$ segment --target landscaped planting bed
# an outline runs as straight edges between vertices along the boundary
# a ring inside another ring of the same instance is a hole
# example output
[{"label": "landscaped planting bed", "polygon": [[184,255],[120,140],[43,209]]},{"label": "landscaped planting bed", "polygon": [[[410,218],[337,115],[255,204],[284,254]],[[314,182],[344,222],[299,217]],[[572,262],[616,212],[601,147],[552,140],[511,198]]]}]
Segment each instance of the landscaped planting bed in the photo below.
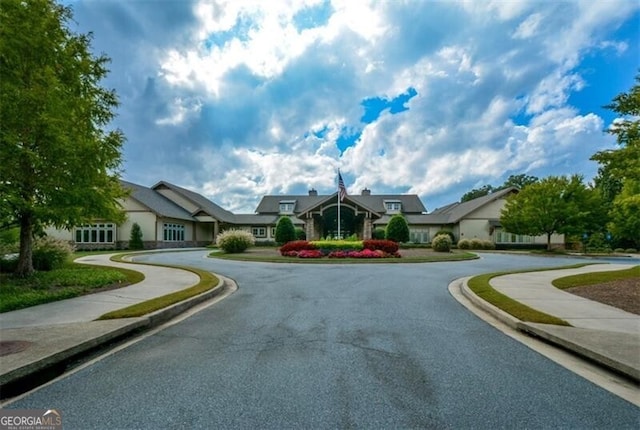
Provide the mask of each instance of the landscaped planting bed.
[{"label": "landscaped planting bed", "polygon": [[392,241],[386,240],[343,241],[300,241],[289,242],[282,246],[279,250],[282,256],[297,258],[322,258],[324,257],[337,259],[344,258],[401,258],[398,249],[398,244]]}]

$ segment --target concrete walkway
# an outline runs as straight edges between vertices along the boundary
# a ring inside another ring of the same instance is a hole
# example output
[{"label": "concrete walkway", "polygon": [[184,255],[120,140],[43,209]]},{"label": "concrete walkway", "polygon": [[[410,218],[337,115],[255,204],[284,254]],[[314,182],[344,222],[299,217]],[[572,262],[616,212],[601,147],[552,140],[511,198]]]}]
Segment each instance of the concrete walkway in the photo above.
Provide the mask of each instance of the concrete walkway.
[{"label": "concrete walkway", "polygon": [[[579,274],[628,269],[633,266],[617,264],[596,264],[573,269],[566,269],[512,274],[491,278],[490,283],[494,289],[511,298],[532,308],[567,321],[572,327],[522,322],[489,304],[475,295],[464,282],[461,289],[464,295],[474,303],[515,329],[534,335],[583,356],[636,381],[640,381],[640,316],[611,306],[583,298],[556,288],[552,284],[553,279]],[[640,266],[636,268],[640,276]]]},{"label": "concrete walkway", "polygon": [[143,273],[145,277],[143,281],[130,286],[117,289],[31,307],[15,311],[0,314],[0,329],[18,328],[92,321],[106,313],[190,287],[199,282],[199,276],[192,272],[173,268],[113,262],[109,258],[114,254],[101,254],[82,257],[74,261],[80,263],[125,268]]},{"label": "concrete walkway", "polygon": [[139,264],[113,262],[109,258],[114,254],[102,254],[83,257],[75,261],[80,263],[125,268],[143,273],[146,279],[136,284],[118,289],[40,305],[0,314],[0,386],[3,397],[29,383],[28,378],[37,378],[39,373],[48,372],[53,368],[60,370],[69,362],[93,350],[139,330],[152,328],[178,315],[188,309],[225,291],[234,292],[232,281],[219,276],[220,282],[215,288],[199,295],[142,317],[100,321],[94,321],[103,314],[157,297],[188,288],[199,282],[199,276],[187,270]]}]

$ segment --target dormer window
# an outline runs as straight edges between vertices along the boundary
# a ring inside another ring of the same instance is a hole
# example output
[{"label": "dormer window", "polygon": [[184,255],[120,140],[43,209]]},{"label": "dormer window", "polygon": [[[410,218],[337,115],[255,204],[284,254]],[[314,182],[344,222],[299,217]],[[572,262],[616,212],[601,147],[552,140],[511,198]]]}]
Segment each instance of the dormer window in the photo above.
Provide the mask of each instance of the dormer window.
[{"label": "dormer window", "polygon": [[295,200],[287,200],[285,201],[280,201],[279,204],[279,213],[284,214],[291,214],[293,213],[295,204]]},{"label": "dormer window", "polygon": [[401,201],[399,200],[386,200],[384,201],[385,205],[385,208],[387,213],[400,213],[402,209]]}]

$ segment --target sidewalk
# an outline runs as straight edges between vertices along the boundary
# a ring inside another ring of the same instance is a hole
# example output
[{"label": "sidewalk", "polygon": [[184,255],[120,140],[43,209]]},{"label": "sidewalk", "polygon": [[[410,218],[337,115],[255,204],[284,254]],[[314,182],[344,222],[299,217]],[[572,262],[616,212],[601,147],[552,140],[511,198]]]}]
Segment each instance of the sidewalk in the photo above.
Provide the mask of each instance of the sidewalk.
[{"label": "sidewalk", "polygon": [[117,340],[135,331],[154,327],[196,305],[217,295],[224,289],[226,280],[221,277],[218,286],[200,295],[142,317],[100,321],[94,320],[105,313],[188,288],[199,282],[200,278],[192,272],[180,269],[137,264],[135,265],[110,261],[111,254],[85,256],[75,261],[82,263],[126,268],[142,272],[145,276],[144,280],[134,285],[113,290],[45,304],[24,309],[0,314],[0,389],[3,398],[18,385],[28,383],[24,379],[52,369],[61,372],[68,362],[101,346]]},{"label": "sidewalk", "polygon": [[492,287],[501,293],[532,308],[567,321],[572,327],[522,322],[500,310],[476,296],[468,287],[465,280],[462,286],[462,293],[475,304],[515,329],[534,335],[583,356],[636,381],[640,381],[640,315],[636,315],[611,306],[592,301],[555,288],[552,284],[552,279],[584,273],[621,270],[632,266],[617,264],[598,264],[579,268],[548,271],[513,274],[496,277],[489,280]]}]

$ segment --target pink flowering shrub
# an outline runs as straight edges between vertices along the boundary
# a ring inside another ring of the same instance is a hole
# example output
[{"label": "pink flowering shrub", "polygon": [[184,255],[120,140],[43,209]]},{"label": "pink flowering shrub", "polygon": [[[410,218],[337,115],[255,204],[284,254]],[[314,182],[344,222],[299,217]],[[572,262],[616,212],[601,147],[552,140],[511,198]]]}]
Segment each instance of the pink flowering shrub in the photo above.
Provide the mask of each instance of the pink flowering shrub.
[{"label": "pink flowering shrub", "polygon": [[302,250],[297,253],[297,257],[300,258],[319,258],[323,257],[323,253],[319,250]]}]

